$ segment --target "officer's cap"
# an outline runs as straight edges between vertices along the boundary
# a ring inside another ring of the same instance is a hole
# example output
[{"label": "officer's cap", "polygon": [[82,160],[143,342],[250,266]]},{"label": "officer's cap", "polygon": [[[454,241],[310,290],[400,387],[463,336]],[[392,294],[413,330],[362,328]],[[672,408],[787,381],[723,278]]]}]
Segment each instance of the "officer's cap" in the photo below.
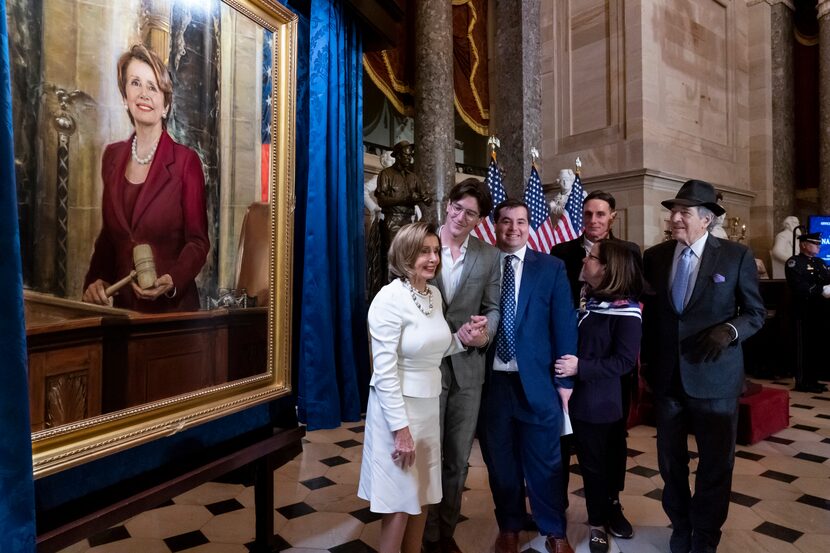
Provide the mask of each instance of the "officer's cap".
[{"label": "officer's cap", "polygon": [[815,244],[821,245],[821,232],[815,232],[813,233],[808,233],[802,234],[798,236],[798,240],[803,242],[804,241]]}]

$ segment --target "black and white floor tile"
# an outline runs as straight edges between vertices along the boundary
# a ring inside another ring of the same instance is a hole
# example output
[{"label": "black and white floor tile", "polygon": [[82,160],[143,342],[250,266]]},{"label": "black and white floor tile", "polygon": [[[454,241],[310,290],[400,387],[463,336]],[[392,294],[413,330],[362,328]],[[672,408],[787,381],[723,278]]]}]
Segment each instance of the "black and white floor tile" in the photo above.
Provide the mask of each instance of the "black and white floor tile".
[{"label": "black and white floor tile", "polygon": [[[730,511],[719,551],[723,553],[826,553],[830,546],[830,393],[819,395],[790,392],[790,427],[752,446],[738,446]],[[276,471],[274,520],[281,550],[291,553],[375,553],[379,540],[380,520],[356,494],[362,450],[363,423],[347,423],[338,429],[308,432],[302,454]],[[254,488],[240,484],[211,482],[186,493],[165,504],[65,549],[63,553],[170,553],[246,553],[254,537]],[[641,426],[630,429],[628,475],[622,500],[626,515],[636,527],[634,539],[612,541],[610,553],[665,553],[671,529],[660,505],[662,482],[658,471],[654,427]],[[463,520],[457,528],[456,539],[465,553],[491,553],[497,532],[485,465],[475,444],[462,505]],[[588,553],[586,519],[581,478],[575,469],[570,481],[569,538],[577,553]],[[543,540],[534,533],[522,533],[523,552],[544,552]],[[791,382],[763,382],[772,387],[790,388]]]}]

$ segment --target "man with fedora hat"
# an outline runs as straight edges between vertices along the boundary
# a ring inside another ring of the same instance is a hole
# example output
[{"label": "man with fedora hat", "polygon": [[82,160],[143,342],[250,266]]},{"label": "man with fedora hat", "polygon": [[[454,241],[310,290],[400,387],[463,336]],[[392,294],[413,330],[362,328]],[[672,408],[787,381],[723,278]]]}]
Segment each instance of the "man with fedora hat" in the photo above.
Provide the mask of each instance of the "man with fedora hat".
[{"label": "man with fedora hat", "polygon": [[793,297],[793,309],[796,328],[797,349],[795,383],[795,390],[812,393],[820,393],[827,391],[827,387],[818,381],[818,369],[821,365],[819,347],[822,337],[827,337],[830,314],[830,268],[818,255],[821,244],[821,234],[816,232],[798,236],[800,252],[788,259],[785,265],[785,275]]},{"label": "man with fedora hat", "polygon": [[[724,209],[717,203],[716,192],[711,184],[698,180],[688,180],[674,198],[661,203],[670,210],[672,239],[650,248],[644,252],[644,274],[652,290],[645,298],[643,312],[643,373],[655,394],[658,460],[661,475],[665,484],[662,495],[663,507],[672,523],[671,553],[715,552],[728,511],[734,459],[739,396],[744,382],[743,360],[741,344],[762,326],[765,312],[759,292],[754,258],[747,246],[712,236],[708,231]],[[699,459],[693,495],[689,487],[689,454],[687,439],[689,432],[695,436]]]}]

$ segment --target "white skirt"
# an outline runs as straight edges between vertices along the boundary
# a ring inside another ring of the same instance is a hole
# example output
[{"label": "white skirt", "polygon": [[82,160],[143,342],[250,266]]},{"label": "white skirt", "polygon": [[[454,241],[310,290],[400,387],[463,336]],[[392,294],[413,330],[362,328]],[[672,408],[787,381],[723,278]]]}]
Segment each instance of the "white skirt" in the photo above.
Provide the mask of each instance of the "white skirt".
[{"label": "white skirt", "polygon": [[394,513],[403,512],[413,515],[421,514],[421,506],[438,503],[442,500],[440,434],[439,412],[440,408],[439,398],[418,398],[403,396],[409,423],[409,428],[415,443],[415,463],[412,467],[402,468],[392,460],[391,456],[394,451],[394,437],[384,417],[375,390],[371,386],[369,395],[364,435],[364,444],[358,496],[370,502],[370,511],[378,513]]}]

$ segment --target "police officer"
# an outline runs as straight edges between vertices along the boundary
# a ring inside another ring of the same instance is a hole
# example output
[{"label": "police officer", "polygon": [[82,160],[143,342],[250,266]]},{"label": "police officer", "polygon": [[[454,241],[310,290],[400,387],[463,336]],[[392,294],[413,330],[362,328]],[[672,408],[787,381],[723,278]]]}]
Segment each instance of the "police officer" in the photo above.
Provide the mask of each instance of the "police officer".
[{"label": "police officer", "polygon": [[818,371],[821,364],[819,353],[819,346],[822,342],[822,337],[826,338],[830,329],[830,267],[818,255],[821,244],[821,236],[819,232],[799,235],[800,253],[789,258],[785,266],[785,276],[792,294],[797,336],[796,381],[795,390],[804,392],[817,393],[827,391],[827,386],[818,382]]}]

